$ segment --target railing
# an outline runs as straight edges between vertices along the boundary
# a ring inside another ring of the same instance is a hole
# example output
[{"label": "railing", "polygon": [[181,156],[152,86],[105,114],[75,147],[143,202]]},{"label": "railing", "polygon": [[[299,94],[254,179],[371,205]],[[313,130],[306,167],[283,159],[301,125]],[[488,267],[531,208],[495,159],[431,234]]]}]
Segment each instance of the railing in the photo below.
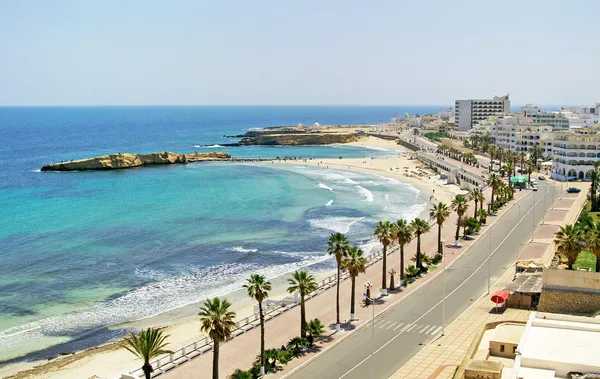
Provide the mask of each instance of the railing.
[{"label": "railing", "polygon": [[[191,360],[213,350],[213,343],[208,337],[204,337],[171,353],[150,362],[154,370],[151,377],[155,377],[165,373]],[[263,310],[265,322],[275,318],[285,312],[293,308],[299,304],[299,297],[287,297],[281,300],[267,300]],[[253,314],[238,320],[235,324],[236,326],[231,336],[227,341],[237,337],[259,326],[260,317],[257,304]],[[336,274],[334,274],[318,282],[318,289],[305,297],[306,301],[324,292],[336,284]],[[368,256],[367,268],[382,259],[382,251],[378,251]],[[138,378],[144,376],[141,368],[130,372],[130,375]],[[388,251],[388,255],[393,253],[399,248],[393,245]],[[341,281],[346,280],[349,276],[346,272],[339,277]]]}]

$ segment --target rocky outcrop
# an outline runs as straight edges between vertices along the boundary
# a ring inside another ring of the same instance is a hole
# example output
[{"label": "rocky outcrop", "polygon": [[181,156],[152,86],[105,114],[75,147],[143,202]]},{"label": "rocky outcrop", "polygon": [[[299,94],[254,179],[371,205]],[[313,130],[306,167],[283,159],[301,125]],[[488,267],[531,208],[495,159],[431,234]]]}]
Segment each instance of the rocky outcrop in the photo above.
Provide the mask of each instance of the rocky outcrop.
[{"label": "rocky outcrop", "polygon": [[227,160],[232,157],[224,152],[215,152],[183,154],[168,152],[158,152],[149,154],[112,154],[97,157],[45,165],[41,169],[41,171],[77,171],[104,170],[123,169],[151,165],[174,164],[184,164],[192,162]]},{"label": "rocky outcrop", "polygon": [[242,135],[234,136],[230,137],[241,138],[240,142],[226,145],[227,146],[268,145],[281,145],[285,146],[298,145],[319,145],[354,142],[357,141],[364,135],[353,133],[340,133],[320,131],[308,132],[303,132],[295,130],[283,129],[266,129],[258,131],[250,131]]}]

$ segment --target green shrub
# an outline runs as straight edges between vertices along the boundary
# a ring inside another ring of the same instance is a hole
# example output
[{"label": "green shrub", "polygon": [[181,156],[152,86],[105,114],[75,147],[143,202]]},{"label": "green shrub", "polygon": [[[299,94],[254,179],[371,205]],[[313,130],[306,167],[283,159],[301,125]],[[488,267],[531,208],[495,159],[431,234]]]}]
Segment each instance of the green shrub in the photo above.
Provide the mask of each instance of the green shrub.
[{"label": "green shrub", "polygon": [[421,274],[418,268],[414,265],[409,265],[406,269],[406,273],[409,278],[413,278]]},{"label": "green shrub", "polygon": [[253,379],[256,377],[249,371],[243,371],[240,369],[236,369],[232,375],[231,374],[231,379]]}]

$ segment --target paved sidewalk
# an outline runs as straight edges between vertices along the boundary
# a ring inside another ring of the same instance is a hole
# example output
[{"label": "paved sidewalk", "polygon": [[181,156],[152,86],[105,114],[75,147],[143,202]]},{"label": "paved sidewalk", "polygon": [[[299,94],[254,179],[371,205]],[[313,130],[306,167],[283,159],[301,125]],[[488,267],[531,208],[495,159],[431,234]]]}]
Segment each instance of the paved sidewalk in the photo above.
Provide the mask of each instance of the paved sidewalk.
[{"label": "paved sidewalk", "polygon": [[[366,273],[357,277],[356,294],[356,321],[349,324],[350,281],[346,280],[341,283],[340,289],[341,319],[345,330],[338,334],[333,331],[335,319],[335,287],[307,301],[307,319],[318,318],[330,327],[316,347],[321,350],[330,346],[332,342],[349,335],[348,331],[368,322],[371,318],[371,309],[362,305],[363,284],[368,280],[378,289],[381,282],[381,263],[377,263],[367,269]],[[249,369],[259,352],[260,329],[256,328],[222,345],[220,352],[220,372],[223,377],[231,374],[236,368]],[[290,338],[298,335],[299,315],[299,308],[295,308],[265,323],[266,348],[278,348],[288,342]],[[210,378],[210,367],[212,367],[212,353],[208,353],[192,360],[165,374],[164,378]],[[378,306],[378,312],[406,296],[431,277],[437,274],[440,270],[434,270],[401,291],[385,297],[382,304]],[[431,255],[437,248],[437,227],[432,227],[432,231],[422,237],[422,251]],[[448,247],[444,249],[447,265],[457,258],[475,241],[464,241],[462,248],[456,249]],[[281,377],[315,355],[311,353],[290,362],[278,373],[268,376],[275,378]],[[444,226],[441,237],[447,241],[454,241],[456,217],[454,212]],[[415,264],[410,260],[416,251],[416,240],[405,248],[405,265]],[[396,249],[387,259],[389,271],[392,267],[398,270],[399,254]],[[515,201],[527,195],[529,190],[515,193]],[[507,209],[499,211],[498,216],[488,218],[489,223],[495,222]],[[486,198],[490,198],[490,191],[486,190]],[[396,285],[399,277],[396,276]]]},{"label": "paved sidewalk", "polygon": [[[462,362],[476,334],[481,331],[485,324],[496,321],[512,320],[517,321],[526,321],[531,311],[527,310],[508,308],[502,313],[489,313],[494,307],[487,295],[477,301],[446,328],[446,334],[426,347],[394,375],[392,379],[411,379],[415,378],[446,379],[453,378],[455,371]],[[556,199],[555,206],[565,204],[565,198],[569,201],[570,207],[561,220],[550,222],[546,221],[544,225],[538,226],[536,233],[541,233],[540,239],[553,238],[547,235],[548,223],[556,228],[559,225],[571,224],[576,221],[587,199],[583,189],[590,184],[581,185],[582,192],[578,194],[563,196],[563,200]],[[504,288],[513,280],[515,269],[511,266],[491,289],[491,293]],[[554,244],[550,243],[550,252],[555,253]],[[535,240],[523,248],[540,242]],[[554,212],[550,210],[547,214]]]}]

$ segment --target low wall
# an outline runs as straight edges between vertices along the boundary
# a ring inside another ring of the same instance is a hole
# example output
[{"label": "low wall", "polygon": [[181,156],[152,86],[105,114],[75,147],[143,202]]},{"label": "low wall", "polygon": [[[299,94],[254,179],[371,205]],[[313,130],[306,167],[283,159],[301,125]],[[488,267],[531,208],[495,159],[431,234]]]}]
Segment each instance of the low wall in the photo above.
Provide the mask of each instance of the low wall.
[{"label": "low wall", "polygon": [[537,308],[540,312],[561,313],[592,314],[600,311],[600,294],[568,291],[558,291],[543,289],[540,299],[540,302]]},{"label": "low wall", "polygon": [[400,139],[397,141],[399,145],[403,146],[413,151],[419,151],[420,149],[420,147],[410,142]]},{"label": "low wall", "polygon": [[600,311],[600,273],[581,271],[554,269],[549,268],[544,270],[543,277],[543,287],[538,308],[540,312],[591,314]]}]

